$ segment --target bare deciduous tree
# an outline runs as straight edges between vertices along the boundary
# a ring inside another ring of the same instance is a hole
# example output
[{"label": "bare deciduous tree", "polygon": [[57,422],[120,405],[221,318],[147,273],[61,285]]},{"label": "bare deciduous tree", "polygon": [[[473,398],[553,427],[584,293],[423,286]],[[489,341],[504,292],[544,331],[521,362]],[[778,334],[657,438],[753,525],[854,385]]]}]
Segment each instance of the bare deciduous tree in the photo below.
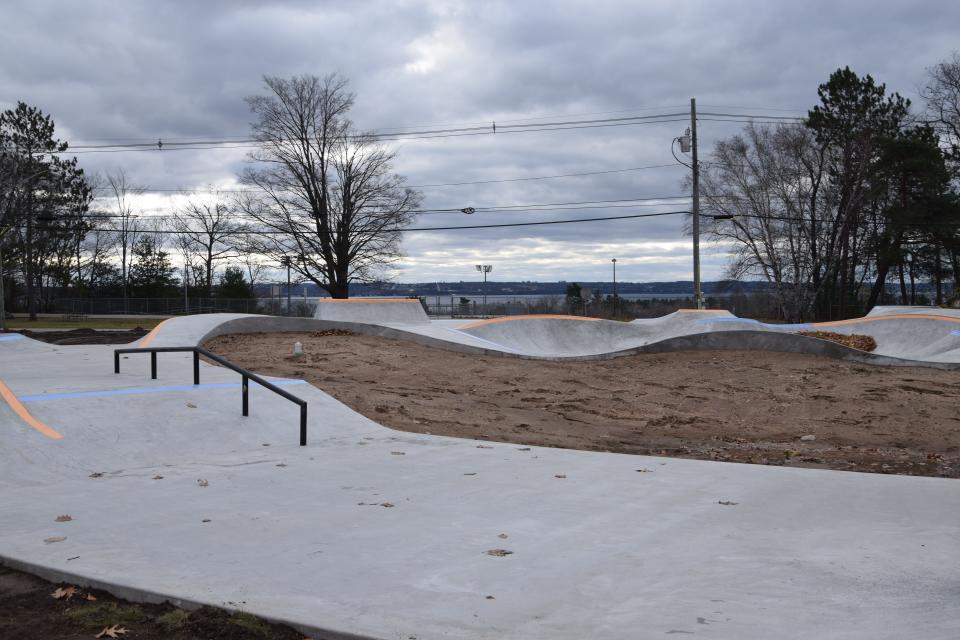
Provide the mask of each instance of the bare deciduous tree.
[{"label": "bare deciduous tree", "polygon": [[243,228],[231,215],[226,201],[217,192],[211,199],[190,199],[174,214],[173,227],[177,233],[180,248],[186,262],[191,255],[196,256],[202,264],[202,282],[197,283],[205,288],[207,297],[213,297],[214,274],[217,263],[235,256],[233,240],[235,235],[242,232]]},{"label": "bare deciduous tree", "polygon": [[335,74],[324,77],[264,78],[269,94],[247,99],[254,116],[253,135],[260,147],[250,155],[253,164],[242,173],[241,182],[258,190],[238,198],[238,207],[258,224],[255,250],[276,263],[291,257],[293,270],[339,299],[348,297],[350,282],[374,280],[381,269],[399,257],[401,232],[421,200],[419,193],[404,186],[404,179],[392,172],[394,153],[370,135],[356,132],[347,117],[354,100],[343,78]]},{"label": "bare deciduous tree", "polygon": [[107,190],[115,208],[114,231],[112,240],[113,248],[120,262],[122,288],[125,313],[129,313],[129,272],[133,256],[132,249],[142,231],[136,211],[134,201],[136,197],[144,193],[144,189],[130,183],[124,169],[120,169],[106,175]]}]

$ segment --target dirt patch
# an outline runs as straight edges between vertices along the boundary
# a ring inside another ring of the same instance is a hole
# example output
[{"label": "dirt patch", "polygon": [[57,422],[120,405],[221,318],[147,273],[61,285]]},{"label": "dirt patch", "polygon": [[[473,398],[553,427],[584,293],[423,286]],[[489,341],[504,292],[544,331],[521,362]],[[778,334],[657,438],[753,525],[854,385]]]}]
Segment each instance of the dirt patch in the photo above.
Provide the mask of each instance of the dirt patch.
[{"label": "dirt patch", "polygon": [[[960,372],[853,364],[811,355],[737,351],[643,354],[594,362],[554,362],[462,354],[403,341],[370,336],[291,333],[228,335],[211,339],[206,347],[244,367],[263,374],[306,379],[355,410],[387,427],[414,432],[578,449],[899,474],[960,477]],[[294,341],[303,343],[304,356],[289,358]]]},{"label": "dirt patch", "polygon": [[99,330],[86,328],[58,331],[54,330],[48,331],[40,331],[24,330],[20,331],[24,336],[44,342],[60,345],[107,344],[127,344],[141,338],[149,332],[141,327],[128,330]]},{"label": "dirt patch", "polygon": [[816,331],[809,331],[807,332],[798,332],[801,335],[831,341],[851,348],[863,351],[870,352],[874,351],[877,347],[875,339],[871,336],[855,334],[847,335],[830,332]]},{"label": "dirt patch", "polygon": [[168,605],[134,604],[114,597],[103,591],[77,588],[65,583],[53,584],[33,576],[0,566],[0,638],[59,640],[88,640],[112,627],[116,638],[146,640],[301,640],[304,635],[287,626],[270,623],[246,613],[235,613],[209,607],[188,611]]}]

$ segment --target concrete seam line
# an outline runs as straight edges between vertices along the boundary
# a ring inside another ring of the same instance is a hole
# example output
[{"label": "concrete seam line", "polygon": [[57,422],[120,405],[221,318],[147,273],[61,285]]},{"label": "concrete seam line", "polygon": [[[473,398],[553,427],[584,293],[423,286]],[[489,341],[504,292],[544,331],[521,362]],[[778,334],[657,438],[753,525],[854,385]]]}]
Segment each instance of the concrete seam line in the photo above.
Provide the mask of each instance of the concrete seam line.
[{"label": "concrete seam line", "polygon": [[20,418],[31,427],[49,438],[56,440],[62,439],[63,435],[35,418],[23,405],[4,381],[0,378],[0,395]]}]

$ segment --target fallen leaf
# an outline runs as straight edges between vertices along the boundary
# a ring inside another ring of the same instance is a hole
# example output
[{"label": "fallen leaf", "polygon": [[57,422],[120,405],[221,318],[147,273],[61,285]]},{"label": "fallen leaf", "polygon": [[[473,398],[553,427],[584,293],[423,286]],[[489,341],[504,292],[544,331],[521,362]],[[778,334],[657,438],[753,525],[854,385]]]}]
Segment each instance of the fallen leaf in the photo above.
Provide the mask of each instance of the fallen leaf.
[{"label": "fallen leaf", "polygon": [[390,454],[400,456],[405,455],[405,452],[397,451],[391,451]]},{"label": "fallen leaf", "polygon": [[191,403],[186,403],[186,406],[189,408],[197,408],[197,405],[195,405]]},{"label": "fallen leaf", "polygon": [[502,533],[498,535],[499,538],[504,539],[508,538],[508,535],[504,533]]},{"label": "fallen leaf", "polygon": [[488,555],[502,557],[513,554],[513,552],[505,549],[492,549],[485,552]]},{"label": "fallen leaf", "polygon": [[197,482],[198,486],[203,487],[207,487],[209,484],[208,480],[204,479],[198,479]]},{"label": "fallen leaf", "polygon": [[391,508],[395,506],[394,504],[387,502],[383,502],[385,503],[381,503],[380,506],[388,508]]},{"label": "fallen leaf", "polygon": [[201,523],[208,523],[212,521],[209,519],[202,519]]},{"label": "fallen leaf", "polygon": [[85,600],[90,601],[95,601],[98,599],[93,595],[88,593],[83,596]]},{"label": "fallen leaf", "polygon": [[67,539],[65,536],[52,536],[54,537],[45,538],[44,541],[47,544],[49,544],[61,542]]},{"label": "fallen leaf", "polygon": [[467,476],[474,476],[478,474],[476,472],[472,472],[470,473],[465,473],[462,475]]},{"label": "fallen leaf", "polygon": [[68,600],[78,593],[78,589],[74,586],[68,586],[66,587],[61,587],[57,588],[54,592],[49,595],[55,599],[64,599]]},{"label": "fallen leaf", "polygon": [[91,474],[87,477],[94,478],[98,478],[103,476],[105,474],[102,472],[95,472]]},{"label": "fallen leaf", "polygon": [[72,521],[72,517],[67,514],[63,514],[65,515],[61,515],[56,518],[56,522],[67,522]]},{"label": "fallen leaf", "polygon": [[289,466],[284,463],[279,463],[275,466],[277,467],[281,467],[281,468]]},{"label": "fallen leaf", "polygon": [[560,479],[566,479],[567,476],[564,474],[555,474],[555,476],[553,477]]},{"label": "fallen leaf", "polygon": [[491,449],[494,447],[487,445],[477,445],[476,449],[477,448],[486,449]]},{"label": "fallen leaf", "polygon": [[151,478],[154,480],[160,480],[164,478],[164,476],[160,475],[156,475]]},{"label": "fallen leaf", "polygon": [[739,504],[739,503],[731,501],[718,501],[718,504],[726,506],[731,506]]},{"label": "fallen leaf", "polygon": [[642,473],[650,473],[654,471],[652,470],[644,468],[642,469],[638,469],[635,471]]},{"label": "fallen leaf", "polygon": [[486,598],[488,600],[494,600],[495,598],[495,597],[491,595],[487,595]]},{"label": "fallen leaf", "polygon": [[115,639],[128,633],[128,629],[114,625],[110,627],[106,627],[94,637],[97,638],[111,638]]},{"label": "fallen leaf", "polygon": [[521,451],[529,451],[532,449],[529,447],[525,447],[523,448],[519,448],[516,450]]}]

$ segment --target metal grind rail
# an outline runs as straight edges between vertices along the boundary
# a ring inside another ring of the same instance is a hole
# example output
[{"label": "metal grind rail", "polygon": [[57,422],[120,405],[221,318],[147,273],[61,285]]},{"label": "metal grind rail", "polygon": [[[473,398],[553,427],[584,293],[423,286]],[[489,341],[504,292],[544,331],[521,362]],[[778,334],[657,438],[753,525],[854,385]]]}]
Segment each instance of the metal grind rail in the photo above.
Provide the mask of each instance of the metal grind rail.
[{"label": "metal grind rail", "polygon": [[307,440],[307,402],[293,395],[258,375],[240,367],[217,355],[201,347],[195,346],[188,347],[156,347],[124,348],[114,349],[114,368],[115,374],[120,374],[120,355],[128,353],[150,353],[151,361],[151,379],[157,379],[157,354],[172,352],[193,352],[193,385],[200,385],[200,355],[238,373],[242,376],[242,415],[246,417],[249,413],[249,382],[252,381],[300,406],[300,446],[306,446]]}]

